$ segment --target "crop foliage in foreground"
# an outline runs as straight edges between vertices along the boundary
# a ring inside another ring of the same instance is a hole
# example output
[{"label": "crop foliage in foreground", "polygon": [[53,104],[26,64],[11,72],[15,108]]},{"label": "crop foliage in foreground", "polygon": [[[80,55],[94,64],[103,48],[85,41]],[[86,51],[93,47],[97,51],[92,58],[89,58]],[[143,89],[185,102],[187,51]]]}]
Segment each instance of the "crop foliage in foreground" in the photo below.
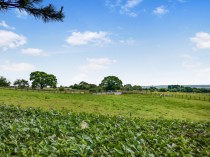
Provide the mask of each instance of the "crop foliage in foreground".
[{"label": "crop foliage in foreground", "polygon": [[22,109],[18,107],[4,105],[0,105],[0,156],[143,156],[147,157],[162,156],[209,156],[210,136],[210,122],[195,122],[172,120],[163,120],[159,119],[155,120],[147,120],[135,118],[113,117],[82,113],[68,113],[64,111],[57,111],[53,110],[49,111],[43,111],[39,109],[30,108],[26,109]]}]

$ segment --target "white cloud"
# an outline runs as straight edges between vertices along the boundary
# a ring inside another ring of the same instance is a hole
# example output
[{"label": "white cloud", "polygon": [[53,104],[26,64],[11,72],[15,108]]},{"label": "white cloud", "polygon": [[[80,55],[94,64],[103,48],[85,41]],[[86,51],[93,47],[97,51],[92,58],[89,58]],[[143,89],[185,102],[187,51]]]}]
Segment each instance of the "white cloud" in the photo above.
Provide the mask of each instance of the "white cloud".
[{"label": "white cloud", "polygon": [[210,49],[210,34],[205,32],[200,32],[196,33],[194,37],[190,38],[191,42],[194,43],[197,49]]},{"label": "white cloud", "polygon": [[16,33],[10,31],[0,30],[0,48],[4,48],[2,49],[7,50],[9,48],[15,48],[25,44],[27,42],[27,38],[25,36],[16,34]]},{"label": "white cloud", "polygon": [[127,15],[131,17],[135,17],[139,15],[137,13],[132,10],[139,5],[143,0],[126,0],[124,4],[122,0],[106,0],[106,6],[110,8],[112,10],[116,9],[115,8],[119,9],[119,11],[122,15],[123,14]]},{"label": "white cloud", "polygon": [[15,10],[16,16],[16,17],[25,19],[28,15],[28,14],[25,10],[21,10],[17,9]]},{"label": "white cloud", "polygon": [[153,12],[154,14],[160,16],[161,16],[167,13],[168,11],[165,6],[160,6],[156,8],[153,10]]},{"label": "white cloud", "polygon": [[87,61],[88,63],[85,65],[80,67],[80,70],[86,72],[88,71],[99,70],[107,69],[109,65],[116,62],[115,60],[112,60],[108,58],[88,58]]},{"label": "white cloud", "polygon": [[1,21],[0,24],[0,26],[5,27],[3,28],[15,30],[17,28],[9,26],[5,21]]},{"label": "white cloud", "polygon": [[66,39],[67,43],[74,46],[85,45],[91,44],[102,45],[106,43],[110,43],[111,41],[112,40],[108,37],[108,33],[106,32],[101,32],[103,31],[97,32],[93,32],[88,31],[84,32],[72,32],[72,34]]},{"label": "white cloud", "polygon": [[138,14],[132,11],[131,10],[139,5],[142,1],[143,0],[128,0],[125,5],[121,6],[121,10],[120,13],[125,14],[126,14],[132,17],[136,17]]},{"label": "white cloud", "polygon": [[139,6],[139,3],[143,0],[128,0],[126,4],[123,6],[122,7],[123,9],[128,10],[129,10],[137,6],[138,4]]},{"label": "white cloud", "polygon": [[3,65],[0,65],[0,69],[4,71],[19,72],[23,72],[32,71],[36,69],[34,65],[26,63],[7,63]]},{"label": "white cloud", "polygon": [[114,60],[107,58],[88,58],[87,60],[87,64],[84,65],[80,67],[79,68],[80,73],[73,78],[72,79],[73,82],[75,82],[79,83],[81,81],[88,80],[88,79],[92,80],[91,76],[96,76],[101,75],[99,74],[110,67],[110,65],[111,65],[117,61],[115,60]]},{"label": "white cloud", "polygon": [[121,1],[123,0],[106,0],[105,2],[106,6],[110,8],[111,9],[113,9],[117,7],[121,6]]},{"label": "white cloud", "polygon": [[28,48],[26,49],[22,49],[21,52],[22,54],[34,56],[47,56],[49,55],[42,50],[43,49],[32,48]]},{"label": "white cloud", "polygon": [[130,39],[126,40],[120,40],[119,42],[122,44],[130,45],[134,45],[136,42],[136,40]]}]

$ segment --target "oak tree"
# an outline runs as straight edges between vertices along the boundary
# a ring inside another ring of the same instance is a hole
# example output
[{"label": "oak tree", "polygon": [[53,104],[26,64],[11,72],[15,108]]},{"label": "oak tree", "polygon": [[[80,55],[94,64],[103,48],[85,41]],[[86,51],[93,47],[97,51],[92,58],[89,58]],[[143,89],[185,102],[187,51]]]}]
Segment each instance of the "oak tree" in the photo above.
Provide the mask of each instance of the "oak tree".
[{"label": "oak tree", "polygon": [[104,78],[99,86],[101,87],[106,91],[113,91],[118,90],[122,88],[122,82],[118,77],[114,76],[108,76]]},{"label": "oak tree", "polygon": [[34,71],[36,72],[32,72],[30,75],[30,81],[32,81],[32,88],[38,88],[43,89],[45,87],[50,86],[48,87],[56,88],[57,83],[57,79],[56,76],[55,76],[52,74],[48,74],[44,72],[40,71]]}]

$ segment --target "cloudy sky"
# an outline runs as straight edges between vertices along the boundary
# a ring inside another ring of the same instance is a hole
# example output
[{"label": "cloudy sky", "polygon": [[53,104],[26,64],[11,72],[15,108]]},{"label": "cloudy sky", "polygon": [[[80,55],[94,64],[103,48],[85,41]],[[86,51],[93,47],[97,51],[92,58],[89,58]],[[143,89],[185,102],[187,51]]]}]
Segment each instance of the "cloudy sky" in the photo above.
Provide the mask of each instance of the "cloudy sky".
[{"label": "cloudy sky", "polygon": [[106,76],[113,75],[117,76],[122,80],[124,84],[153,85],[184,84],[210,84],[210,12],[209,8],[210,4],[209,0],[70,0],[65,0],[55,1],[45,0],[46,4],[53,3],[58,9],[63,5],[65,16],[64,22],[57,22],[45,23],[40,20],[14,9],[6,12],[0,12],[0,76],[4,76],[12,82],[16,79],[24,78],[28,80],[31,72],[37,70],[46,72],[57,76],[59,85],[63,85],[68,86],[81,81],[98,84]]}]

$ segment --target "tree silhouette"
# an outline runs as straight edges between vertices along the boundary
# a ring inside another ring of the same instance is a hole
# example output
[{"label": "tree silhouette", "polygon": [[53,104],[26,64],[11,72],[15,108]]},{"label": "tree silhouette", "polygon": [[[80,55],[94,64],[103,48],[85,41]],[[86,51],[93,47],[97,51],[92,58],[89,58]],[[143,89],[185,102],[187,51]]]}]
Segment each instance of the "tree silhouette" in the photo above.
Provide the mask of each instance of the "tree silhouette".
[{"label": "tree silhouette", "polygon": [[99,86],[103,88],[105,91],[110,91],[108,90],[113,91],[118,90],[122,88],[122,82],[118,77],[114,76],[108,76],[104,78]]},{"label": "tree silhouette", "polygon": [[10,82],[5,78],[6,77],[0,76],[0,87],[6,87],[10,86]]},{"label": "tree silhouette", "polygon": [[30,81],[32,81],[32,88],[38,88],[43,89],[45,87],[49,86],[53,88],[56,88],[57,82],[57,80],[56,76],[52,75],[53,74],[48,74],[44,72],[40,71],[34,71],[36,72],[32,72],[30,75]]},{"label": "tree silhouette", "polygon": [[29,87],[29,82],[26,80],[22,79],[18,79],[16,80],[15,80],[13,84],[14,86],[18,86],[18,88],[22,88]]},{"label": "tree silhouette", "polygon": [[61,7],[61,9],[57,11],[53,5],[51,4],[47,5],[49,6],[43,6],[45,7],[40,6],[40,2],[41,4],[42,0],[0,0],[0,11],[2,11],[15,8],[19,9],[21,11],[25,11],[29,14],[32,15],[37,18],[41,18],[44,22],[57,21],[63,21],[64,17],[63,11],[63,7]]}]

